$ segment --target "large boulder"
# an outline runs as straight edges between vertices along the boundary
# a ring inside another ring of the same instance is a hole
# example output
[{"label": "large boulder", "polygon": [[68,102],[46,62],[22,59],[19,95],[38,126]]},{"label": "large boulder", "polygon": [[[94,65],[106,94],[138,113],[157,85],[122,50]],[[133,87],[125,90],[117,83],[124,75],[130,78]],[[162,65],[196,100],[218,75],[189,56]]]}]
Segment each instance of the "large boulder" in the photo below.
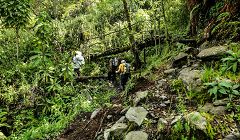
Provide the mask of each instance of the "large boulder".
[{"label": "large boulder", "polygon": [[212,47],[209,45],[211,45],[209,41],[207,41],[205,42],[204,43],[200,45],[199,49],[202,50]]},{"label": "large boulder", "polygon": [[217,47],[213,47],[202,50],[197,56],[197,57],[201,59],[214,58],[219,58],[219,56],[221,56],[226,53],[227,49],[228,49],[227,46],[215,46]]},{"label": "large boulder", "polygon": [[134,122],[140,126],[148,113],[143,107],[132,107],[127,111],[126,115],[125,115],[128,120]]},{"label": "large boulder", "polygon": [[129,132],[126,136],[125,140],[147,140],[148,138],[148,134],[142,131],[133,131]]},{"label": "large boulder", "polygon": [[182,80],[185,85],[187,86],[188,90],[193,90],[193,89],[200,92],[201,90],[200,86],[201,86],[202,83],[201,78],[202,72],[199,70],[192,70],[191,68],[187,67],[188,68],[184,68],[182,71],[181,69],[178,79]]},{"label": "large boulder", "polygon": [[104,131],[104,140],[108,140],[110,136],[111,133],[113,136],[118,136],[122,135],[122,133],[126,130],[128,126],[126,124],[122,123],[115,123],[111,128]]},{"label": "large boulder", "polygon": [[187,63],[188,55],[187,53],[181,52],[175,57],[174,58],[172,65],[174,67],[180,67],[186,64]]},{"label": "large boulder", "polygon": [[188,54],[183,52],[180,52],[175,58],[174,56],[174,61],[179,61],[184,59],[187,58]]},{"label": "large boulder", "polygon": [[141,92],[137,92],[135,97],[133,101],[134,105],[134,106],[138,106],[137,105],[141,100],[145,99],[148,95],[148,91],[139,91]]},{"label": "large boulder", "polygon": [[206,118],[202,116],[199,112],[193,112],[189,114],[184,117],[187,122],[189,122],[189,124],[195,127],[200,130],[204,131],[205,132],[206,130],[207,122]]},{"label": "large boulder", "polygon": [[224,98],[226,99],[218,100],[214,101],[213,104],[215,106],[223,106],[228,104],[229,103],[229,99],[228,98]]},{"label": "large boulder", "polygon": [[191,68],[187,67],[189,68],[185,68],[179,72],[180,74],[178,78],[182,80],[185,84],[189,85],[194,84],[197,82],[195,81],[201,78],[201,71],[199,70],[191,70]]},{"label": "large boulder", "polygon": [[185,52],[185,53],[193,55],[197,53],[198,51],[199,50],[193,47],[187,47],[182,50]]},{"label": "large boulder", "polygon": [[165,69],[164,74],[171,74],[175,73],[177,69],[173,68],[171,69],[166,70]]},{"label": "large boulder", "polygon": [[202,108],[201,106],[198,110],[201,112],[203,112],[207,113],[214,107],[213,104],[209,103],[206,103]]},{"label": "large boulder", "polygon": [[224,106],[219,106],[211,108],[210,113],[214,115],[224,115],[226,112],[226,107]]}]

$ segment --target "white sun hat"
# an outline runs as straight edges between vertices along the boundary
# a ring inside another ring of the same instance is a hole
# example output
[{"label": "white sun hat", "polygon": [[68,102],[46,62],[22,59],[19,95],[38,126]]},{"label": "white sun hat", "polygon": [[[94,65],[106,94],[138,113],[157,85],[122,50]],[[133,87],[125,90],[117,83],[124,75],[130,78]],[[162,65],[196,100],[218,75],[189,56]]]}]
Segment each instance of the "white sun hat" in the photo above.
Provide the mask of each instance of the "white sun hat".
[{"label": "white sun hat", "polygon": [[126,63],[126,61],[125,60],[121,60],[121,63]]},{"label": "white sun hat", "polygon": [[82,55],[82,52],[78,51],[75,51],[77,55]]}]

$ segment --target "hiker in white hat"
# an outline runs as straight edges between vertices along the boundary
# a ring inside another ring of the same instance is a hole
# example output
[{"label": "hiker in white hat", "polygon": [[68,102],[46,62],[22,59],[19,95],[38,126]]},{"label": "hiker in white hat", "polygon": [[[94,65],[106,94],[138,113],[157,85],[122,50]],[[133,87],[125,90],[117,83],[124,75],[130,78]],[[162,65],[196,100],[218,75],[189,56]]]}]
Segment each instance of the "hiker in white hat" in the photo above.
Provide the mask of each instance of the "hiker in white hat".
[{"label": "hiker in white hat", "polygon": [[77,75],[79,79],[80,76],[80,68],[84,63],[85,65],[84,57],[82,56],[82,52],[78,51],[74,52],[77,54],[73,57],[73,65],[74,71]]}]

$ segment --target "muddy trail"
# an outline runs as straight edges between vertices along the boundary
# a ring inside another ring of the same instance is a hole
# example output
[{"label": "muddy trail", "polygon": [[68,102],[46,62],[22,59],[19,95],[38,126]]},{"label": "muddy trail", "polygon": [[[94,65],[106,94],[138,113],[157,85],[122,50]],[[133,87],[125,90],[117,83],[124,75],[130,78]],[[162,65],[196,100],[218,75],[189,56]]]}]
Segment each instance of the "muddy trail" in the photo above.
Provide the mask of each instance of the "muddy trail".
[{"label": "muddy trail", "polygon": [[[68,127],[57,139],[60,140],[92,140],[99,139],[98,137],[103,131],[111,126],[119,120],[125,114],[127,110],[121,105],[124,103],[123,99],[124,99],[121,94],[118,94],[111,98],[111,99],[113,106],[110,108],[104,108],[98,109],[94,112],[96,113],[90,112],[83,112],[78,115],[72,122]],[[138,83],[135,88],[131,91],[131,95],[138,91],[138,90],[142,90],[146,89],[151,86],[152,83],[147,80],[148,79],[141,78],[139,80],[138,78]]]},{"label": "muddy trail", "polygon": [[114,123],[122,116],[120,115],[119,115],[122,109],[122,107],[114,107],[110,109],[101,109],[94,118],[90,119],[92,112],[86,112],[80,113],[70,125],[63,133],[58,139],[61,140],[92,140],[97,138],[98,134],[102,132],[102,129],[107,127],[108,124]]}]

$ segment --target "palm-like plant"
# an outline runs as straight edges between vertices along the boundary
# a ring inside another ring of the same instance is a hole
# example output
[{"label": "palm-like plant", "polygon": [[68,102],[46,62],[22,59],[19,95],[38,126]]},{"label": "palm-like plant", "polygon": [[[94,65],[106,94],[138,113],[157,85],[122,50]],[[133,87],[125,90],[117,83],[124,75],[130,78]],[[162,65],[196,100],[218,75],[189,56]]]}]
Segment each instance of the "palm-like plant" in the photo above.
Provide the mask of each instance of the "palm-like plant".
[{"label": "palm-like plant", "polygon": [[240,65],[240,50],[237,52],[236,53],[230,50],[231,51],[226,52],[228,53],[228,56],[227,57],[222,59],[222,62],[224,62],[223,66],[223,70],[226,71],[230,70],[234,72],[235,74],[238,70],[238,66]]},{"label": "palm-like plant", "polygon": [[221,96],[225,95],[229,96],[230,101],[231,101],[233,96],[235,95],[238,96],[240,95],[239,90],[240,85],[237,83],[235,83],[227,81],[220,81],[218,78],[217,80],[210,83],[205,83],[205,85],[209,88],[208,93],[210,93],[211,96],[214,95],[214,100],[218,98],[219,97],[223,97]]}]

